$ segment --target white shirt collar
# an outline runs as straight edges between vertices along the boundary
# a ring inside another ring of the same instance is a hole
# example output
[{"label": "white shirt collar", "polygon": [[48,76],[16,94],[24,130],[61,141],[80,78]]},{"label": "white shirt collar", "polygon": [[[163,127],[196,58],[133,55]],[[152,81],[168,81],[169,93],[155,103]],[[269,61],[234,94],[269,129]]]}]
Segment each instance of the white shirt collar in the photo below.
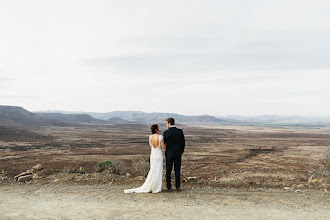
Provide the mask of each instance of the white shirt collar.
[{"label": "white shirt collar", "polygon": [[175,127],[177,126],[172,125],[168,128]]}]

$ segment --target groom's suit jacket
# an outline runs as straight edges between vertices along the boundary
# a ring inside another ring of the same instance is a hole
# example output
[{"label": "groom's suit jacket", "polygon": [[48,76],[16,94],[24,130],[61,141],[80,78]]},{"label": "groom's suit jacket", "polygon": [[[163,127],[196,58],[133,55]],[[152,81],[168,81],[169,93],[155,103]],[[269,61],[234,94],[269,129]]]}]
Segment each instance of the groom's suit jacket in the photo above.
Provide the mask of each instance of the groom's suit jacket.
[{"label": "groom's suit jacket", "polygon": [[184,151],[185,147],[185,140],[184,135],[182,130],[175,127],[171,127],[163,133],[164,141],[165,145],[166,143],[166,147],[165,156],[168,157],[172,157],[181,156]]}]

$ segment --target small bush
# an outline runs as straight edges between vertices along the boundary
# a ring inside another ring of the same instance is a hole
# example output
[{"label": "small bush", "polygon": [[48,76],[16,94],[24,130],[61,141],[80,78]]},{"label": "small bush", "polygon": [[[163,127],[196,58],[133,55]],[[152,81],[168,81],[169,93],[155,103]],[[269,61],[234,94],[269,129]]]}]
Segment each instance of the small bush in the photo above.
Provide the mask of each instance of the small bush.
[{"label": "small bush", "polygon": [[101,172],[109,168],[112,168],[114,172],[116,171],[116,167],[114,163],[110,160],[104,160],[103,162],[99,162],[97,165],[99,173],[100,172]]},{"label": "small bush", "polygon": [[78,170],[79,173],[84,174],[85,172],[85,168],[84,167],[80,167]]},{"label": "small bush", "polygon": [[67,171],[70,173],[76,173],[85,174],[85,168],[83,167],[79,167],[78,169],[74,169],[74,168],[70,170]]}]

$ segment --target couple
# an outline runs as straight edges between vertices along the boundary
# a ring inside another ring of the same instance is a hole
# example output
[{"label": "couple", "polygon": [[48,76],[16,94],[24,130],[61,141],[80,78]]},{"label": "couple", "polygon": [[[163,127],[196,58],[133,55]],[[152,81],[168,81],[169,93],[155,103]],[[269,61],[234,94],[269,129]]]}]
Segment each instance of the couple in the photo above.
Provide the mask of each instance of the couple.
[{"label": "couple", "polygon": [[175,178],[176,184],[176,191],[181,191],[180,184],[180,177],[181,157],[184,151],[185,146],[185,142],[184,135],[182,130],[175,127],[175,120],[172,118],[168,118],[166,121],[166,125],[168,128],[163,135],[159,135],[159,128],[157,124],[151,126],[151,130],[152,134],[149,138],[149,144],[151,148],[150,163],[150,169],[147,177],[144,183],[141,187],[137,188],[129,189],[124,190],[125,193],[149,193],[147,192],[157,193],[161,192],[162,188],[163,166],[163,156],[161,148],[165,149],[166,163],[166,175],[167,187],[168,191],[172,191],[171,184],[171,172],[174,163]]}]

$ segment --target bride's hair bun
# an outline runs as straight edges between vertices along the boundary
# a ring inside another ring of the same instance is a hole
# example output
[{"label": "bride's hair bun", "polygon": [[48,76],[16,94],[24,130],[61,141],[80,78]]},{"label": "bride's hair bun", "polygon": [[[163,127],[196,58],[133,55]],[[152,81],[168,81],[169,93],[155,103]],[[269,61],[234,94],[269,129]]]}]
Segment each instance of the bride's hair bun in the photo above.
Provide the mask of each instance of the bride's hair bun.
[{"label": "bride's hair bun", "polygon": [[153,124],[151,127],[151,130],[152,134],[158,133],[155,131],[158,129],[158,125],[157,124]]}]

